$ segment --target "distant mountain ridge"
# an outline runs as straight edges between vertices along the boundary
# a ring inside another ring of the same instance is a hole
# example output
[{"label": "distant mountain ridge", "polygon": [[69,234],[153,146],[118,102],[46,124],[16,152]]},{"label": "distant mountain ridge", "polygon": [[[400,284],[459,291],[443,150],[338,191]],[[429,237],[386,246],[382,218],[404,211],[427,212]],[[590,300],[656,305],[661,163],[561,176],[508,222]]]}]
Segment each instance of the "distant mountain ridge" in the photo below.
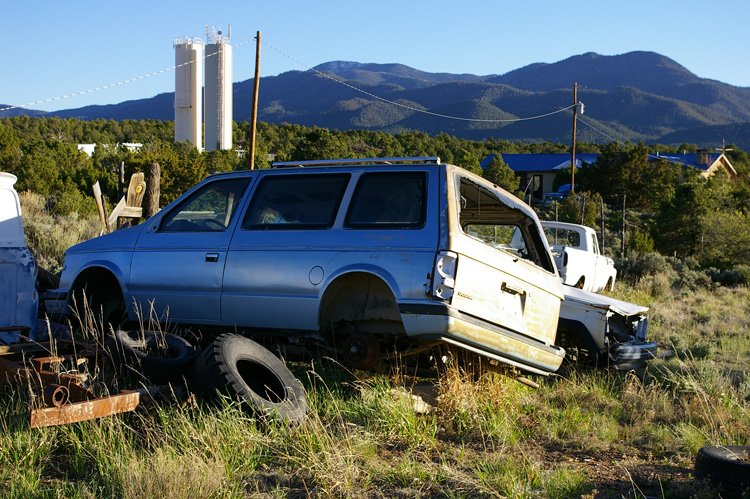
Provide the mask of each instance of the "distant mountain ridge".
[{"label": "distant mountain ridge", "polygon": [[[750,89],[698,77],[673,60],[653,52],[632,52],[620,55],[605,56],[594,53],[577,55],[555,63],[536,63],[499,75],[429,73],[400,64],[383,64],[337,61],[323,63],[308,71],[292,71],[260,79],[258,120],[279,124],[285,122],[336,129],[368,129],[395,133],[406,130],[419,130],[432,135],[443,132],[467,139],[481,140],[491,137],[514,141],[570,142],[572,111],[561,112],[541,119],[517,120],[546,114],[572,105],[572,85],[579,83],[578,99],[585,104],[585,113],[580,120],[578,140],[593,142],[609,142],[615,139],[679,145],[684,142],[707,146],[715,145],[717,134],[729,134],[721,138],[749,151],[750,139],[744,132],[750,120]],[[165,93],[146,99],[46,113],[18,110],[2,112],[0,116],[23,114],[98,119],[145,119],[174,120],[173,93]],[[252,80],[234,83],[234,121],[247,121],[251,116]]]}]

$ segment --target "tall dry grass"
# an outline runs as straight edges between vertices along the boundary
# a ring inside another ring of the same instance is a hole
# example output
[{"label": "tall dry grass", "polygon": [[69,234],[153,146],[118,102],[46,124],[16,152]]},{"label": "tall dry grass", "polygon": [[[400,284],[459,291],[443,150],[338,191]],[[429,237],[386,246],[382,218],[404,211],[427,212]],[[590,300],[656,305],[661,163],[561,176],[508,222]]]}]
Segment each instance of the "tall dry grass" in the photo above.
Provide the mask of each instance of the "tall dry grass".
[{"label": "tall dry grass", "polygon": [[99,235],[101,228],[98,216],[79,217],[76,212],[66,216],[52,215],[46,208],[46,197],[27,191],[19,194],[27,244],[35,254],[39,266],[54,274],[59,273],[63,267],[65,250],[71,246]]},{"label": "tall dry grass", "polygon": [[[0,497],[78,498],[199,497],[502,497],[524,498],[605,497],[704,497],[713,489],[690,478],[695,451],[705,444],[750,444],[750,338],[750,289],[715,287],[686,291],[662,284],[663,276],[630,286],[619,282],[615,296],[652,306],[650,336],[675,355],[653,361],[642,372],[620,373],[569,365],[554,376],[536,379],[541,385],[537,391],[513,380],[509,372],[440,352],[439,376],[424,378],[408,375],[405,367],[379,374],[346,371],[330,359],[320,358],[311,363],[290,365],[307,388],[310,413],[307,423],[297,426],[258,422],[228,398],[217,406],[202,405],[191,398],[172,399],[126,414],[64,426],[33,430],[28,427],[28,409],[35,403],[25,391],[4,387],[0,393]],[[27,197],[27,227],[54,227],[37,253],[53,262],[62,262],[61,249],[96,230],[96,223],[49,218]],[[91,323],[81,336],[98,342],[106,332]],[[680,474],[664,475],[664,468],[680,470]]]}]

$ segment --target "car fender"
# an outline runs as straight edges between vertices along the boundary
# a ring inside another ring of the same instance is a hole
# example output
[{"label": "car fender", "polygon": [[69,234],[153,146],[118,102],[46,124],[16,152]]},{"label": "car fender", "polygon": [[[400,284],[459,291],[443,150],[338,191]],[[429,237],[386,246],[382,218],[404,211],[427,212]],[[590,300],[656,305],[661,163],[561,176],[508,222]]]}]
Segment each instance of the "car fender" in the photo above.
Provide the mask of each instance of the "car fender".
[{"label": "car fender", "polygon": [[372,275],[385,282],[397,300],[401,300],[402,296],[400,288],[396,279],[392,274],[382,267],[374,265],[364,264],[354,264],[342,267],[328,275],[320,289],[320,297],[322,298],[329,286],[339,278],[349,274],[360,273],[364,273]]}]

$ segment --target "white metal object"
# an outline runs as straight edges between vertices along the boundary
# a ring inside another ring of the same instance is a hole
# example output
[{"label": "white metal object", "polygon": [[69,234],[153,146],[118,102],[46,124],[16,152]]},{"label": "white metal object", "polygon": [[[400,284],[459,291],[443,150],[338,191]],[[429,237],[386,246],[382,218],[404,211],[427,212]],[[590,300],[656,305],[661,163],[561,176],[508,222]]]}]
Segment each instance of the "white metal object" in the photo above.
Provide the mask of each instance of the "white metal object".
[{"label": "white metal object", "polygon": [[230,150],[232,146],[232,87],[233,68],[232,57],[232,49],[229,36],[223,36],[221,29],[216,33],[212,32],[208,37],[208,43],[206,47],[205,70],[205,150]]},{"label": "white metal object", "polygon": [[202,103],[203,49],[203,41],[198,38],[178,38],[174,40],[175,58],[175,98],[174,102],[175,116],[175,142],[181,142],[191,141],[197,148],[202,149]]},{"label": "white metal object", "polygon": [[21,333],[27,335],[32,339],[36,339],[36,325],[38,298],[35,286],[38,271],[35,257],[26,244],[18,195],[13,187],[17,179],[15,175],[0,172],[0,344],[8,344],[19,341]]}]

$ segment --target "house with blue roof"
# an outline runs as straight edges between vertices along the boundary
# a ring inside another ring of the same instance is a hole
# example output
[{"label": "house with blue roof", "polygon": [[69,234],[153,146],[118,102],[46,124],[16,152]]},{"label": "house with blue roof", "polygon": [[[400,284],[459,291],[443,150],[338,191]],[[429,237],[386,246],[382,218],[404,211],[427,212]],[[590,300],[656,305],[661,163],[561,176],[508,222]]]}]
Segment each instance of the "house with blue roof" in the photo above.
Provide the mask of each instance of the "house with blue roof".
[{"label": "house with blue roof", "polygon": [[[519,189],[534,198],[541,199],[544,193],[553,191],[553,182],[558,171],[567,168],[570,164],[571,154],[502,154],[503,161],[520,177]],[[576,154],[575,160],[576,168],[581,168],[583,163],[593,163],[601,154]],[[480,162],[482,169],[491,163],[496,155],[492,154]]]},{"label": "house with blue roof", "polygon": [[695,153],[658,153],[649,155],[649,161],[664,160],[672,164],[680,165],[684,168],[690,167],[698,170],[702,177],[707,178],[715,174],[718,170],[723,168],[733,180],[737,177],[737,173],[727,156],[722,152],[709,152],[706,150],[699,150]]},{"label": "house with blue roof", "polygon": [[[553,183],[557,172],[570,166],[571,155],[567,153],[562,154],[502,154],[503,161],[520,177],[519,190],[536,199],[541,199],[544,193],[553,191]],[[711,153],[706,150],[700,150],[695,153],[658,153],[649,155],[649,161],[665,160],[670,163],[686,168],[690,167],[699,171],[701,176],[708,177],[716,173],[719,169],[724,168],[731,178],[735,178],[737,173],[726,155],[721,152]],[[576,154],[575,158],[576,168],[581,168],[584,163],[593,164],[600,155],[601,154]],[[492,154],[480,162],[482,169],[491,163],[496,155]]]}]

